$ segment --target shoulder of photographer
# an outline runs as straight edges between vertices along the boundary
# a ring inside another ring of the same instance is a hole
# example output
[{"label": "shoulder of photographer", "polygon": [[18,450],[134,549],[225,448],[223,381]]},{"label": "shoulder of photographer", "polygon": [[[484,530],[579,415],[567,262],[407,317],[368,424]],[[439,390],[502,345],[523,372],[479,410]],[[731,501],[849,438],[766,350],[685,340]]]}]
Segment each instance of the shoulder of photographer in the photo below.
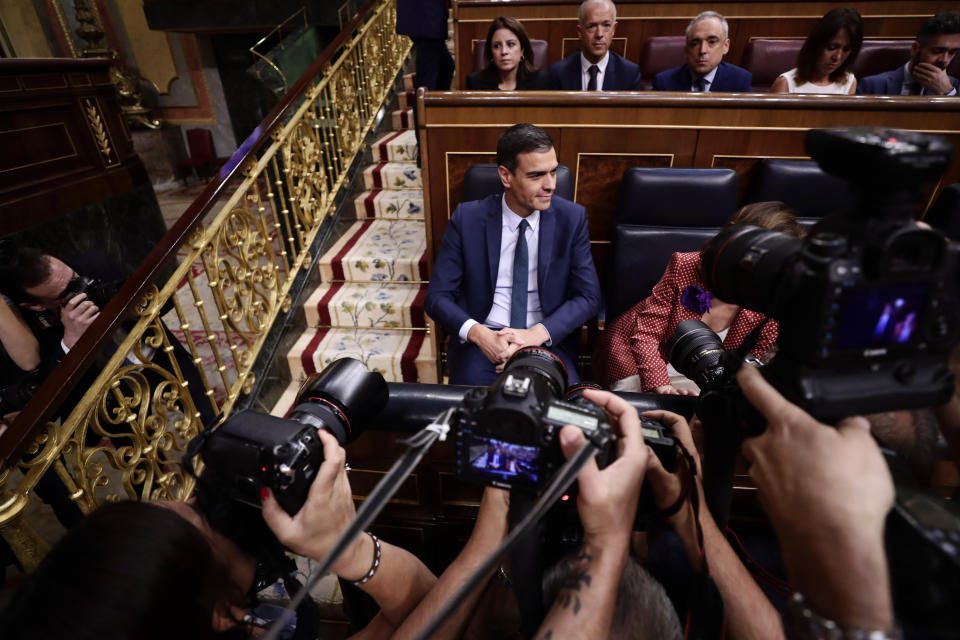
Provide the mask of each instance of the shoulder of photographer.
[{"label": "shoulder of photographer", "polygon": [[16,306],[5,295],[0,303],[0,339],[4,350],[16,366],[23,371],[28,372],[37,369],[41,363],[41,356],[38,341],[24,320]]},{"label": "shoulder of photographer", "polygon": [[743,367],[737,377],[746,398],[768,419],[764,434],[746,441],[742,453],[751,463],[750,474],[758,488],[759,498],[777,534],[791,583],[802,595],[810,610],[846,629],[892,630],[894,626],[889,578],[883,536],[886,517],[893,504],[894,489],[890,473],[863,417],[847,418],[835,428],[822,424],[781,396],[754,367]]}]

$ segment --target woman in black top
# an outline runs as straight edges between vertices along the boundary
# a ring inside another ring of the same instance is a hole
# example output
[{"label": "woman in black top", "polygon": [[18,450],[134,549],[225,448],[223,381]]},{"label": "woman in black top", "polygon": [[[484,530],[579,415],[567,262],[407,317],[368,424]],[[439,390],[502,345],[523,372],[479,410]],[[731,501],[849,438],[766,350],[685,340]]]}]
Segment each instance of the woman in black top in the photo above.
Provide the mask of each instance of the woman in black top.
[{"label": "woman in black top", "polygon": [[534,70],[534,56],[530,41],[520,21],[510,16],[502,16],[494,19],[491,24],[486,39],[486,67],[480,71],[469,74],[467,78],[467,89],[480,90],[528,90],[551,89],[549,73]]}]

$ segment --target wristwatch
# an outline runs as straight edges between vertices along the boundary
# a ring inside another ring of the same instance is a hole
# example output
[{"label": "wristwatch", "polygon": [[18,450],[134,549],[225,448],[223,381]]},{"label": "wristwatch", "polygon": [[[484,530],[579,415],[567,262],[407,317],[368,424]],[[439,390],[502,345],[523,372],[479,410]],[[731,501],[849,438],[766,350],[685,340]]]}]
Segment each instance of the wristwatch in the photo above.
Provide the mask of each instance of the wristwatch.
[{"label": "wristwatch", "polygon": [[808,607],[802,594],[795,592],[788,601],[783,613],[783,624],[787,637],[791,640],[904,640],[901,630],[897,628],[874,630],[842,627],[834,621],[821,616]]}]

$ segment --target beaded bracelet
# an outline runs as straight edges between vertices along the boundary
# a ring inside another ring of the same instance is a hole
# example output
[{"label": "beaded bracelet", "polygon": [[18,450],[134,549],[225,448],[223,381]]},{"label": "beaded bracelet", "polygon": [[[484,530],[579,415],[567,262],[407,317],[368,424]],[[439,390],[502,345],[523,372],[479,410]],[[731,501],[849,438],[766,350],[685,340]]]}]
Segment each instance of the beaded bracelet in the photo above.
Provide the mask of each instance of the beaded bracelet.
[{"label": "beaded bracelet", "polygon": [[373,533],[367,532],[374,544],[374,555],[372,565],[369,571],[361,579],[352,582],[355,586],[359,586],[368,582],[375,574],[380,564],[382,551],[380,543],[377,537]]}]

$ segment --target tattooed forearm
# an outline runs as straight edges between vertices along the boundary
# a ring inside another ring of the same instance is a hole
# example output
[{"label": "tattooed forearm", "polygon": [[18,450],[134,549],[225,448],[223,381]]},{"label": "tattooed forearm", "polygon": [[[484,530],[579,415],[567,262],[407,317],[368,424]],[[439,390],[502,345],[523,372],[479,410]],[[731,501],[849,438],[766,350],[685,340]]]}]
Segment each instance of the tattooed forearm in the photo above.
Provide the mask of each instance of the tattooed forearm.
[{"label": "tattooed forearm", "polygon": [[588,572],[588,567],[592,557],[587,551],[581,551],[575,559],[567,563],[566,570],[566,576],[561,584],[557,598],[557,602],[562,608],[567,609],[571,607],[574,614],[578,614],[581,608],[580,592],[590,587],[592,578]]}]

